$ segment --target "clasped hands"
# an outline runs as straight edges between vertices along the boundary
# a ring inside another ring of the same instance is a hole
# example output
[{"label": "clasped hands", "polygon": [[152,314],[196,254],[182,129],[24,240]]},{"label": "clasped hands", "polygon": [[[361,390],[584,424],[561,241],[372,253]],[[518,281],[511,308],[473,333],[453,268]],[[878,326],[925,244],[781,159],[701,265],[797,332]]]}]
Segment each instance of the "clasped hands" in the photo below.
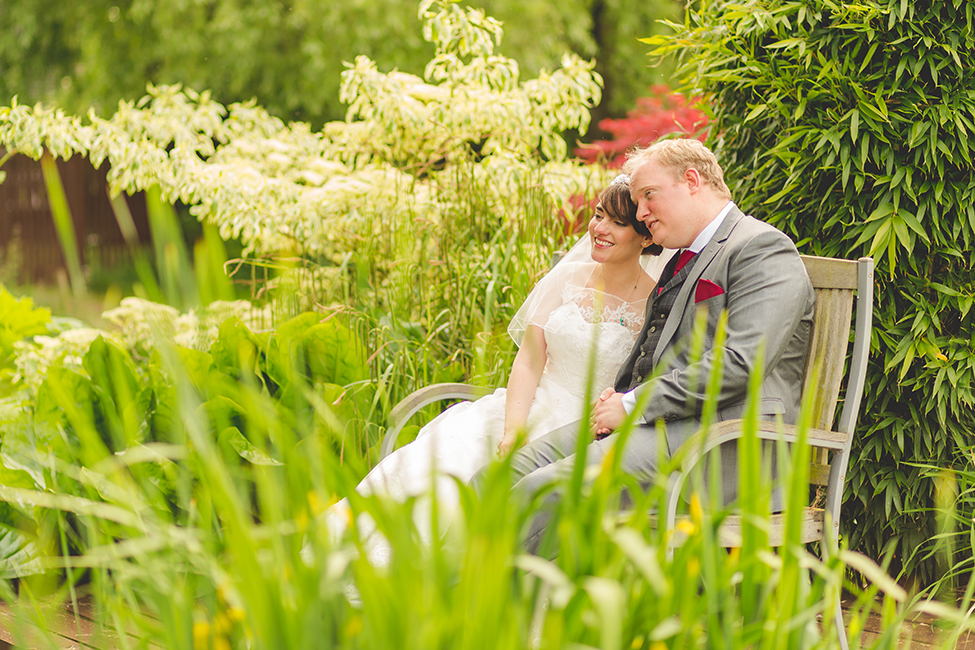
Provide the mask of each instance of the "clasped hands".
[{"label": "clasped hands", "polygon": [[595,401],[590,416],[590,428],[595,439],[599,440],[609,435],[621,425],[627,416],[622,400],[623,393],[616,392],[613,388],[606,388]]},{"label": "clasped hands", "polygon": [[[590,416],[590,427],[593,437],[598,440],[608,436],[622,424],[627,415],[622,402],[623,393],[618,393],[612,387],[604,389],[595,401]],[[525,440],[525,433],[523,426],[505,431],[503,438],[498,447],[499,456],[503,458],[524,444]]]}]

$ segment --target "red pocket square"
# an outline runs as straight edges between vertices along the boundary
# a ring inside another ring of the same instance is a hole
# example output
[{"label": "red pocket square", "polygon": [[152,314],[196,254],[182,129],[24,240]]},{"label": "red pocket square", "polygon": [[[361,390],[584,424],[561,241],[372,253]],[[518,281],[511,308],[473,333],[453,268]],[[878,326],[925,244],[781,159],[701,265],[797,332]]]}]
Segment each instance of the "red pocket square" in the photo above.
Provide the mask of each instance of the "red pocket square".
[{"label": "red pocket square", "polygon": [[706,279],[700,279],[697,284],[695,294],[695,303],[698,303],[724,293],[723,289],[715,283]]}]

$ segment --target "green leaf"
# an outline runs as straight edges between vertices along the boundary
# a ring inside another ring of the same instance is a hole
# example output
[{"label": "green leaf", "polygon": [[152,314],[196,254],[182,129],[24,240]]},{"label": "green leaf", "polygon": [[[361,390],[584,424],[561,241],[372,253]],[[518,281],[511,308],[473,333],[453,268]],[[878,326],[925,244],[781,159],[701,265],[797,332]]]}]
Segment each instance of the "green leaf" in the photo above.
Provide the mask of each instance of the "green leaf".
[{"label": "green leaf", "polygon": [[866,223],[876,221],[885,218],[894,213],[894,204],[885,202],[880,204],[866,219]]},{"label": "green leaf", "polygon": [[767,110],[768,105],[763,103],[753,108],[748,114],[745,118],[744,122],[747,123],[755,119]]},{"label": "green leaf", "polygon": [[907,145],[909,148],[913,148],[919,144],[923,139],[930,125],[929,121],[919,120],[914,122],[913,126],[911,128],[907,141]]},{"label": "green leaf", "polygon": [[99,336],[92,343],[82,360],[82,365],[92,381],[98,386],[121,408],[139,392],[140,386],[136,368],[129,355],[115,344]]},{"label": "green leaf", "polygon": [[956,297],[962,296],[962,294],[956,290],[937,282],[930,282],[929,286],[933,288],[940,293],[951,296]]},{"label": "green leaf", "polygon": [[199,394],[205,397],[207,394],[207,388],[211,370],[215,368],[214,360],[212,355],[206,352],[187,348],[178,347],[177,352],[187,376]]},{"label": "green leaf", "polygon": [[900,214],[898,212],[898,215],[891,219],[892,226],[897,239],[901,245],[909,252],[913,247],[909,229]]},{"label": "green leaf", "polygon": [[30,297],[16,298],[0,285],[0,368],[12,372],[14,368],[15,350],[15,344],[31,337],[50,333],[51,313],[47,308],[35,308]]},{"label": "green leaf", "polygon": [[43,555],[38,548],[35,537],[28,535],[21,531],[14,529],[0,527],[0,579],[8,580],[45,573],[48,569],[43,565],[42,560]]},{"label": "green leaf", "polygon": [[913,231],[927,243],[931,243],[927,234],[916,217],[905,209],[899,209],[897,213],[899,218]]},{"label": "green leaf", "polygon": [[870,248],[869,255],[875,256],[884,249],[889,247],[891,239],[894,235],[891,220],[889,219],[882,223],[874,237]]},{"label": "green leaf", "polygon": [[340,385],[346,385],[369,378],[368,367],[365,362],[365,349],[353,332],[333,319],[316,325],[308,329],[303,340],[308,358],[309,366],[313,376],[317,380]]},{"label": "green leaf", "polygon": [[257,360],[259,356],[258,340],[250,330],[237,317],[226,319],[220,326],[218,336],[210,348],[210,354],[216,368],[228,374],[237,375],[243,370],[253,371],[256,367]]},{"label": "green leaf", "polygon": [[805,44],[805,40],[800,38],[791,38],[787,39],[784,39],[766,46],[769,49],[791,49]]},{"label": "green leaf", "polygon": [[889,119],[885,102],[880,97],[875,104],[865,100],[858,103],[859,110],[868,118],[875,121],[889,123]]},{"label": "green leaf", "polygon": [[90,379],[74,371],[59,365],[55,365],[50,367],[44,380],[39,387],[35,404],[35,416],[38,420],[53,424],[66,422],[66,411],[79,412],[87,415],[90,422],[94,419],[93,410],[96,399],[95,389]]},{"label": "green leaf", "polygon": [[228,427],[222,431],[218,437],[218,442],[222,445],[228,445],[233,448],[240,457],[255,465],[270,466],[281,466],[284,464],[273,458],[252,444],[240,431],[237,427]]}]

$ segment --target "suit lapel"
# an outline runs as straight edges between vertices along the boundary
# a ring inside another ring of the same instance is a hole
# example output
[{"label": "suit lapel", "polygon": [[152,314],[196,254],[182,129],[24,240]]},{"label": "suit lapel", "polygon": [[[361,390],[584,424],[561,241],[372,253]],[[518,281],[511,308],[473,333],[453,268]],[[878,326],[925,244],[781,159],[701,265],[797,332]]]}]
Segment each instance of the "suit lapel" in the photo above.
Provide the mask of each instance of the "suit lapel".
[{"label": "suit lapel", "polygon": [[733,206],[711,239],[700,252],[678,293],[675,303],[665,324],[653,356],[654,365],[658,364],[665,351],[670,348],[674,339],[693,328],[693,321],[696,310],[687,311],[698,282],[706,269],[719,253],[731,232],[744,215],[737,206]]}]

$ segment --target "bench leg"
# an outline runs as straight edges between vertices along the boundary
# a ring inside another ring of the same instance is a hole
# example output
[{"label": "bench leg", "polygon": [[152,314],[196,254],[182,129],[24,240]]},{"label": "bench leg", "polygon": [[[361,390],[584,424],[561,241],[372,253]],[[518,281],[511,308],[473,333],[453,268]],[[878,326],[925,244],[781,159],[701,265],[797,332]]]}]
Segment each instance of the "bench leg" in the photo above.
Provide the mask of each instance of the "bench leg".
[{"label": "bench leg", "polygon": [[[843,616],[843,612],[838,600],[834,616],[840,646],[841,650],[849,650],[849,645],[847,637],[847,633]],[[840,591],[842,591],[842,587],[840,587]]]}]

